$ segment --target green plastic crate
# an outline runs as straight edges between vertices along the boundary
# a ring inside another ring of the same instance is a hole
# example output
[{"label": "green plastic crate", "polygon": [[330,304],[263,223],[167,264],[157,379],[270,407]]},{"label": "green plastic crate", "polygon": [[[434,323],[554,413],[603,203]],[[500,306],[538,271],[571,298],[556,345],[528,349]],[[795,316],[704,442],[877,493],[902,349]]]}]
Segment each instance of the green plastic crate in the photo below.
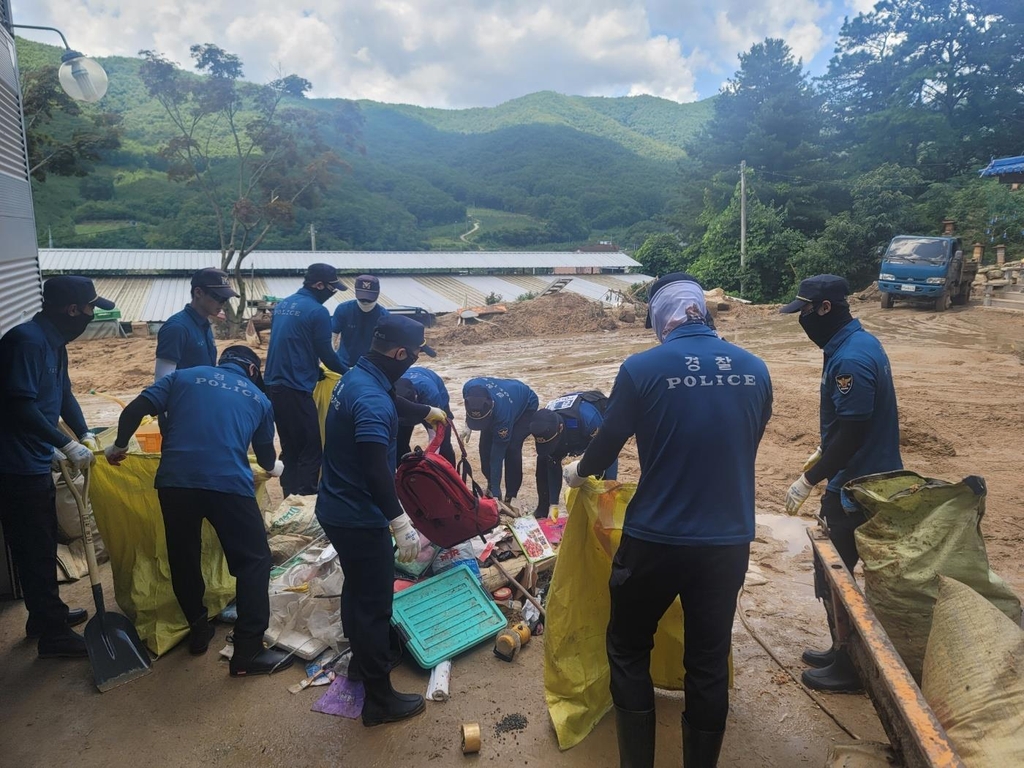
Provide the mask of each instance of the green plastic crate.
[{"label": "green plastic crate", "polygon": [[472,647],[497,635],[507,626],[507,621],[496,604],[467,565],[460,565],[394,595],[392,622],[403,638],[409,650],[423,669],[430,669]]}]

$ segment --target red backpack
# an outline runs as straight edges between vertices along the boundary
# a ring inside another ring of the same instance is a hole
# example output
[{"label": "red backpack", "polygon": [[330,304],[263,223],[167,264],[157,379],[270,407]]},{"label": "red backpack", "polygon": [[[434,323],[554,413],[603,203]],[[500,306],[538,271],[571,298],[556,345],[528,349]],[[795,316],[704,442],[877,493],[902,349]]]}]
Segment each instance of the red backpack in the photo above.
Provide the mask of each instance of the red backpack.
[{"label": "red backpack", "polygon": [[415,529],[434,544],[445,548],[449,548],[493,529],[499,523],[497,500],[485,497],[481,488],[473,479],[465,447],[459,435],[455,432],[461,451],[457,469],[437,453],[448,429],[454,430],[450,424],[439,424],[433,439],[425,451],[419,447],[402,457],[396,472],[396,492]]}]

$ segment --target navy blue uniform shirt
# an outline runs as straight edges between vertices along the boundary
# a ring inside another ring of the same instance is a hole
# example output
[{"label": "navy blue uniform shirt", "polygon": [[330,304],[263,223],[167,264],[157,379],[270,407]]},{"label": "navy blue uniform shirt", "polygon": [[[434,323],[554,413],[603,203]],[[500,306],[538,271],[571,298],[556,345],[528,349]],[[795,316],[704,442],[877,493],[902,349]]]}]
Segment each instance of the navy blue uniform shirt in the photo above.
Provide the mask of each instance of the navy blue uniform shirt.
[{"label": "navy blue uniform shirt", "polygon": [[537,410],[539,403],[537,395],[529,386],[519,380],[478,377],[465,382],[463,389],[464,399],[468,388],[479,386],[486,388],[494,403],[491,421],[488,428],[492,436],[492,445],[490,457],[490,467],[481,467],[491,488],[497,490],[500,486],[505,456],[512,437],[514,424],[529,410]]},{"label": "navy blue uniform shirt", "polygon": [[53,430],[49,437],[28,432],[13,422],[10,407],[0,407],[0,471],[13,474],[34,475],[49,475],[54,448],[64,446],[71,440],[56,429],[60,418],[80,437],[87,431],[86,422],[72,391],[68,373],[66,343],[51,322],[39,313],[33,319],[12,328],[0,340],[0,397],[7,401],[13,398],[31,399]]},{"label": "navy blue uniform shirt", "polygon": [[880,342],[855,319],[840,329],[824,347],[824,365],[820,391],[820,436],[823,453],[838,434],[840,420],[871,421],[865,441],[846,466],[828,481],[828,491],[839,492],[847,481],[866,475],[902,469],[897,405],[889,360]]},{"label": "navy blue uniform shirt", "polygon": [[200,316],[189,304],[184,309],[172,315],[161,327],[159,331],[155,357],[173,362],[179,370],[203,365],[217,366],[217,349],[209,320]]},{"label": "navy blue uniform shirt", "polygon": [[754,466],[757,449],[772,410],[772,387],[766,364],[748,351],[720,339],[713,330],[702,324],[690,324],[675,328],[661,345],[627,358],[619,369],[600,433],[627,438],[635,433],[641,474],[636,492],[626,510],[623,531],[638,539],[673,545],[727,545],[749,543],[755,536],[755,487]]},{"label": "navy blue uniform shirt", "polygon": [[337,305],[332,320],[332,332],[341,335],[341,344],[337,354],[347,369],[353,367],[358,359],[369,351],[373,338],[373,332],[379,318],[387,316],[389,312],[378,303],[370,312],[364,312],[359,308],[357,300],[351,300]]},{"label": "navy blue uniform shirt", "polygon": [[321,360],[332,371],[343,374],[346,369],[331,345],[330,314],[306,287],[278,303],[273,312],[269,346],[264,378],[266,386],[280,385],[299,391],[312,393],[319,379]]},{"label": "navy blue uniform shirt", "polygon": [[[569,402],[571,397],[578,396],[577,392],[552,401],[545,406],[547,409],[559,411],[563,417],[565,434],[558,449],[548,457],[546,470],[548,483],[549,505],[558,504],[563,480],[561,461],[571,455],[580,455],[603,424],[603,417],[597,406],[584,400],[579,403],[580,420],[568,416],[560,408],[560,403]],[[617,459],[603,473],[602,479],[617,480]],[[584,446],[578,450],[571,450],[571,446]],[[537,462],[545,462],[539,456]]]},{"label": "navy blue uniform shirt", "polygon": [[166,414],[162,423],[162,453],[154,484],[156,488],[183,488],[207,490],[252,497],[256,490],[248,456],[249,446],[272,444],[274,439],[273,411],[269,400],[250,380],[239,365],[227,363],[218,367],[202,366],[175,371],[160,379],[142,392],[158,411]]},{"label": "navy blue uniform shirt", "polygon": [[448,412],[450,408],[450,397],[443,380],[437,373],[430,369],[420,366],[413,366],[402,377],[412,383],[417,395],[417,403],[437,407]]},{"label": "navy blue uniform shirt", "polygon": [[399,426],[392,385],[382,371],[365,358],[360,358],[354,367],[338,383],[333,392],[325,423],[325,441],[321,479],[316,508],[317,519],[330,525],[357,528],[381,528],[389,526],[388,520],[373,499],[361,468],[359,443],[375,443],[388,446],[388,467],[395,468],[397,459],[397,435]]}]

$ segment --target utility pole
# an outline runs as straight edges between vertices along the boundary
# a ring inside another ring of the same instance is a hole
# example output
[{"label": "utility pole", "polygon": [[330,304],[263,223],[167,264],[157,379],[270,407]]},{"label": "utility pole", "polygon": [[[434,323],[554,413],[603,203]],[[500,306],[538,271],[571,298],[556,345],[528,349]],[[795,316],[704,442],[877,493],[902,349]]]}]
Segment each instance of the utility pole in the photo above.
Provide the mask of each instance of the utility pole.
[{"label": "utility pole", "polygon": [[311,222],[309,226],[309,229],[311,241],[311,248],[312,252],[316,252],[316,233],[315,224]]},{"label": "utility pole", "polygon": [[53,245],[52,230],[50,226],[48,226],[48,247],[53,250]]},{"label": "utility pole", "polygon": [[[745,180],[746,164],[744,159],[740,166],[740,263],[741,271],[745,270],[746,264],[746,185]],[[741,276],[740,293],[740,298],[745,298],[745,277]]]}]

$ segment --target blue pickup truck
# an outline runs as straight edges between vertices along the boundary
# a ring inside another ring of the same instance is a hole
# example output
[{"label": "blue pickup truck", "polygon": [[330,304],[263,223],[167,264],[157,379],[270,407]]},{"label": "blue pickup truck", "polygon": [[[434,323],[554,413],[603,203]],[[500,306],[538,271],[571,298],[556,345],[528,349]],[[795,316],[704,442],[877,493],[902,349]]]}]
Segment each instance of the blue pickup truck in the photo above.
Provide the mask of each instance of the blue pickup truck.
[{"label": "blue pickup truck", "polygon": [[893,237],[882,257],[878,285],[881,295],[881,308],[892,308],[896,300],[928,304],[937,311],[945,311],[951,304],[964,305],[969,302],[972,284],[978,268],[977,262],[964,259],[961,243],[958,238],[905,235]]}]

